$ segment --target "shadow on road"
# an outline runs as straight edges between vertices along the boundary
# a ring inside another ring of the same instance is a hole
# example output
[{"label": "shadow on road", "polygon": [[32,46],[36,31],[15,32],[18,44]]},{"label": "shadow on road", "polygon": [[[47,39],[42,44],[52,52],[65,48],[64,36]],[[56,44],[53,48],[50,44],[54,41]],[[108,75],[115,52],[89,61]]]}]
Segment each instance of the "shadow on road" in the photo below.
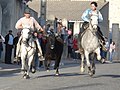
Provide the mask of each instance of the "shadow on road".
[{"label": "shadow on road", "polygon": [[41,76],[35,77],[37,78],[50,77],[67,77],[76,76],[87,75],[85,74],[73,73],[64,73],[60,74],[59,76],[57,76],[54,74]]},{"label": "shadow on road", "polygon": [[73,89],[74,90],[80,88],[78,89],[86,87],[91,87],[96,86],[94,87],[99,86],[105,85],[101,83],[89,83],[91,84],[86,84],[73,86],[68,86],[59,88],[51,89],[48,90],[67,90],[71,89],[69,90]]},{"label": "shadow on road", "polygon": [[99,75],[94,77],[92,78],[94,78],[107,77],[116,78],[120,78],[120,75]]}]

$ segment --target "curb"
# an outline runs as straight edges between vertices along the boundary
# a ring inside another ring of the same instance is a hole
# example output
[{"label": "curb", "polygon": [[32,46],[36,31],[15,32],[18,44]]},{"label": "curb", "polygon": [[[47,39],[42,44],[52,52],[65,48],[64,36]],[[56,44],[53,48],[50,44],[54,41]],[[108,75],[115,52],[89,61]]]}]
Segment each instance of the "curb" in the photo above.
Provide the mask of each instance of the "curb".
[{"label": "curb", "polygon": [[21,69],[20,70],[20,66],[12,64],[8,64],[0,63],[0,76],[3,75],[11,74],[15,73],[19,73]]},{"label": "curb", "polygon": [[9,69],[5,70],[7,69],[3,70],[0,70],[0,76],[7,75],[15,73],[18,73],[22,70],[19,68],[17,69],[11,69],[7,70]]}]

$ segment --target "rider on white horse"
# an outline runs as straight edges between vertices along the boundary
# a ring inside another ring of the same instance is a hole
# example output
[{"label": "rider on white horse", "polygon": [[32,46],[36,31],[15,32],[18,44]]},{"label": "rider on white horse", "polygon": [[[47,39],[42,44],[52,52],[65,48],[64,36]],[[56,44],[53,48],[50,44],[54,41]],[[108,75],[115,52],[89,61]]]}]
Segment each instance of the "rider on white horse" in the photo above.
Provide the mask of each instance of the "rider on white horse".
[{"label": "rider on white horse", "polygon": [[[28,28],[34,31],[36,27],[37,29],[38,30],[42,32],[44,31],[42,28],[34,18],[30,16],[30,10],[29,9],[25,9],[24,16],[25,17],[20,18],[17,22],[15,26],[15,28],[19,30],[23,30],[24,28]],[[38,51],[38,55],[40,59],[40,60],[44,60],[44,58],[42,52],[41,47],[37,38],[35,40],[36,45],[38,50],[36,51]],[[17,45],[16,56],[17,60],[19,56],[20,58],[20,44],[22,37],[20,37]]]},{"label": "rider on white horse", "polygon": [[[84,12],[82,16],[83,17],[81,17],[84,22],[83,23],[82,28],[79,35],[79,38],[81,38],[81,34],[89,27],[89,22],[92,20],[96,22],[91,22],[92,25],[98,25],[98,22],[102,22],[103,20],[102,13],[101,15],[100,11],[97,10],[97,3],[95,2],[91,2],[90,6],[91,4],[91,9],[88,9],[85,11]],[[100,32],[100,28],[101,27],[97,26],[97,33],[96,33],[99,39],[103,41],[104,41],[104,37],[101,31]],[[99,21],[95,21],[95,19],[98,20]],[[78,43],[80,44],[80,40]],[[96,18],[97,18],[98,19],[96,19]],[[93,28],[94,28],[94,27],[93,26]]]}]

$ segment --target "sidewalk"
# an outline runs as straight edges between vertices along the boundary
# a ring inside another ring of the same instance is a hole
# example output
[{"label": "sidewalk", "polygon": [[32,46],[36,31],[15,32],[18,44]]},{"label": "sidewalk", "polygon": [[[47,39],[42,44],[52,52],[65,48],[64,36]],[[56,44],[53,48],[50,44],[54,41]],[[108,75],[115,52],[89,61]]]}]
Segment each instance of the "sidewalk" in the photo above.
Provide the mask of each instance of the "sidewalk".
[{"label": "sidewalk", "polygon": [[10,64],[0,63],[0,76],[3,75],[9,74],[16,73],[20,72],[20,67],[22,66],[14,64]]}]

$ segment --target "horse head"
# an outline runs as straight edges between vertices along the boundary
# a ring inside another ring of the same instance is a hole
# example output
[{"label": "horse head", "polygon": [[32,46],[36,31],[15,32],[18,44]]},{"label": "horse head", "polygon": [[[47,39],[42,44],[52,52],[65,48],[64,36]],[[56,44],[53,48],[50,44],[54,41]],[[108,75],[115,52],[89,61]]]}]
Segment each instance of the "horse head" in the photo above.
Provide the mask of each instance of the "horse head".
[{"label": "horse head", "polygon": [[31,34],[29,33],[31,33],[30,29],[26,28],[24,28],[21,33],[22,35],[22,42],[25,43],[31,38]]},{"label": "horse head", "polygon": [[89,28],[92,30],[93,30],[97,31],[98,21],[98,16],[96,15],[92,16],[90,18],[90,22],[89,26],[90,24]]}]

